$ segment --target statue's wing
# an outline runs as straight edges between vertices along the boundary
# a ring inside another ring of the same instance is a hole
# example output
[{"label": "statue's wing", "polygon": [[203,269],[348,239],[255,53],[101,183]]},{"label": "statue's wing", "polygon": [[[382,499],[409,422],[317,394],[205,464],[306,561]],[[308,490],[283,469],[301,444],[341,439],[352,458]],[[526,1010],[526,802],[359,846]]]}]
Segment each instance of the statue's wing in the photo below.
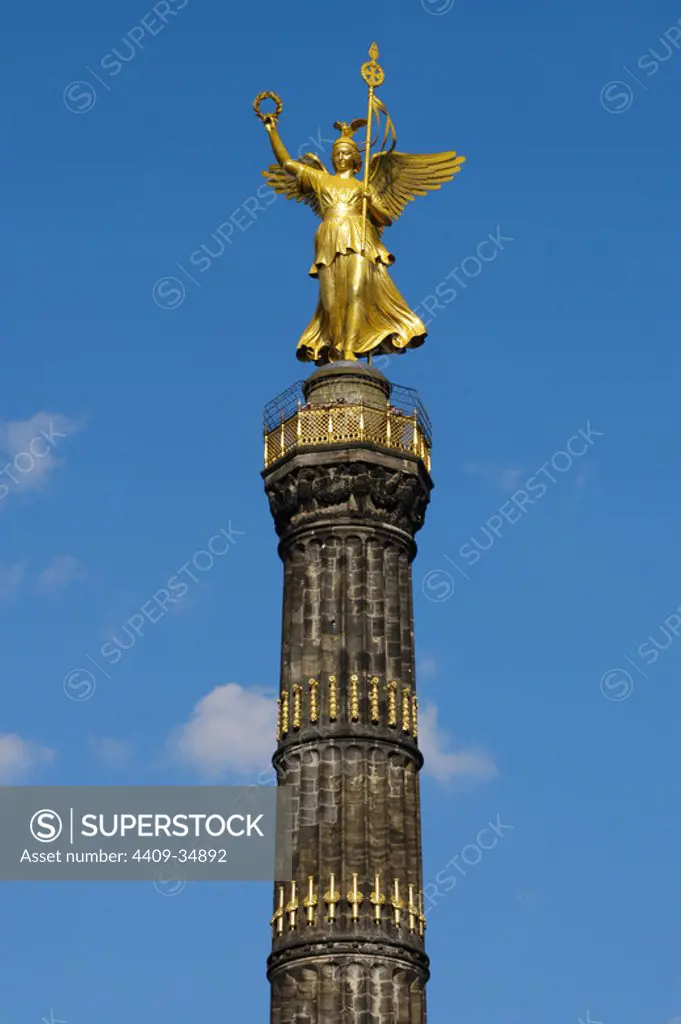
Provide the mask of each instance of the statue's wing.
[{"label": "statue's wing", "polygon": [[[318,197],[314,190],[302,192],[297,176],[288,173],[278,164],[274,164],[262,172],[268,183],[275,191],[289,199],[294,199],[298,202],[306,202],[314,211],[317,216],[321,219],[323,215],[319,205]],[[314,153],[309,152],[300,157],[297,162],[326,173],[326,169],[320,158]]]},{"label": "statue's wing", "polygon": [[372,157],[370,165],[370,182],[380,197],[393,220],[397,219],[404,210],[408,202],[433,190],[438,189],[458,173],[466,158],[453,152],[447,152],[432,154],[409,154],[392,151],[381,151]]}]

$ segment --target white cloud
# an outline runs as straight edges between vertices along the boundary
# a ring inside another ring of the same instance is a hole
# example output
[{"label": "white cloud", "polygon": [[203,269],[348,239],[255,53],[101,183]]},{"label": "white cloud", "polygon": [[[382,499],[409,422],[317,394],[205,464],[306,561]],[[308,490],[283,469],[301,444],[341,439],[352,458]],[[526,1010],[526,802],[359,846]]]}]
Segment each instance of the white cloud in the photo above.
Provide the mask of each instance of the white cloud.
[{"label": "white cloud", "polygon": [[261,690],[247,690],[234,682],[215,688],[196,705],[189,721],[171,738],[170,745],[176,754],[207,777],[214,778],[229,772],[245,775],[255,770],[263,770],[268,764],[274,751],[276,723],[276,700]]},{"label": "white cloud", "polygon": [[419,742],[424,758],[424,774],[432,777],[441,783],[456,778],[461,778],[482,780],[497,776],[497,769],[489,754],[480,748],[470,747],[455,751],[447,750],[449,739],[439,728],[437,720],[437,708],[432,704],[424,704],[420,717],[420,738]]},{"label": "white cloud", "polygon": [[[168,743],[174,754],[208,778],[215,778],[230,773],[244,775],[267,768],[275,746],[276,701],[261,690],[243,688],[235,682],[217,687],[198,702],[189,721],[175,732]],[[496,777],[497,769],[489,754],[480,748],[470,747],[458,750],[450,750],[447,736],[438,728],[436,706],[426,703],[422,709],[420,725],[420,744],[425,760],[424,773],[443,783],[455,778],[481,780]]]},{"label": "white cloud", "polygon": [[120,765],[129,761],[132,755],[132,747],[128,742],[108,737],[89,737],[89,746],[91,751],[98,760],[109,766]]},{"label": "white cloud", "polygon": [[[577,490],[583,490],[586,486],[597,473],[598,472],[597,465],[593,463],[584,465],[576,476],[574,481],[574,485]],[[681,1024],[681,1018],[677,1018],[677,1021],[672,1021],[671,1024]]]},{"label": "white cloud", "polygon": [[30,741],[26,741],[16,734],[0,734],[0,784],[7,785],[15,783],[23,779],[34,769],[53,760],[55,756],[55,752]]},{"label": "white cloud", "polygon": [[56,455],[66,439],[82,427],[82,422],[74,421],[63,415],[46,412],[38,413],[26,420],[9,421],[0,419],[0,451],[5,453],[9,460],[2,471],[2,482],[8,490],[3,490],[3,497],[10,491],[24,491],[37,489],[43,486],[52,471],[65,461]]},{"label": "white cloud", "polygon": [[477,476],[493,484],[504,492],[510,492],[516,489],[524,476],[524,472],[521,468],[491,463],[479,462],[469,462],[464,465],[464,471],[471,475]]},{"label": "white cloud", "polygon": [[37,578],[37,588],[52,593],[57,593],[67,588],[72,582],[81,581],[87,578],[87,574],[77,559],[69,555],[64,555],[53,557]]},{"label": "white cloud", "polygon": [[[65,590],[73,581],[87,579],[87,574],[78,561],[71,556],[54,556],[45,568],[35,579],[35,589],[42,593],[55,594]],[[25,584],[32,584],[28,576],[26,561],[5,565],[0,565],[0,605],[9,603],[19,596]]]},{"label": "white cloud", "polygon": [[25,581],[26,575],[26,565],[23,561],[12,565],[0,566],[0,603],[7,603],[13,600],[17,596]]},{"label": "white cloud", "polygon": [[438,667],[435,658],[429,655],[427,655],[418,660],[416,667],[416,674],[418,679],[429,679],[435,677],[437,674]]}]

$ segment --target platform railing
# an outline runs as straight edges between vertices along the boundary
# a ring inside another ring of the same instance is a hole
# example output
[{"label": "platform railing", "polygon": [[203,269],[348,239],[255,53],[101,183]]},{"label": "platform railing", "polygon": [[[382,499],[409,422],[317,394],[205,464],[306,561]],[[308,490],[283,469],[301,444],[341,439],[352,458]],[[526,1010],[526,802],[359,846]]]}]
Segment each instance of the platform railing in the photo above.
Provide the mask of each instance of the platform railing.
[{"label": "platform railing", "polygon": [[339,404],[331,406],[305,405],[299,403],[296,411],[265,432],[265,467],[296,450],[323,445],[364,442],[413,455],[421,459],[429,472],[431,467],[431,445],[420,424],[417,409],[411,415],[388,404],[383,408],[362,404]]}]

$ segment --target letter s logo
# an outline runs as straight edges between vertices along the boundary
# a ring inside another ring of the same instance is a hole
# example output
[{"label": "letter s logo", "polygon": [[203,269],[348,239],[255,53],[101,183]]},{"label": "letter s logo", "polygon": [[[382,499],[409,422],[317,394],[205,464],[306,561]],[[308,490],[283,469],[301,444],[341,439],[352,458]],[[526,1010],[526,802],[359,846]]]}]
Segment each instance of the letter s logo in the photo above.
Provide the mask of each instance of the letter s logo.
[{"label": "letter s logo", "polygon": [[30,829],[31,833],[35,839],[41,842],[51,842],[58,838],[62,830],[62,822],[60,817],[55,811],[47,809],[43,809],[35,812],[30,821]]}]

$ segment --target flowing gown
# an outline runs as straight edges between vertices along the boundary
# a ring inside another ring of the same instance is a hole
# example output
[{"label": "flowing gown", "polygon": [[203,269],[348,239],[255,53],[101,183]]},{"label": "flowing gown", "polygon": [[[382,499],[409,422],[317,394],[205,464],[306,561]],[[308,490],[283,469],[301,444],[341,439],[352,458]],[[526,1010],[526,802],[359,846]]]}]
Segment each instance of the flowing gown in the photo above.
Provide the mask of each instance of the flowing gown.
[{"label": "flowing gown", "polygon": [[325,308],[322,288],[315,315],[299,340],[297,351],[298,358],[305,361],[323,362],[342,359],[347,342],[344,329],[351,306],[358,301],[359,311],[351,346],[355,356],[371,352],[395,354],[422,344],[426,337],[425,325],[408,306],[395,286],[387,269],[396,259],[382,243],[380,231],[371,219],[370,206],[367,215],[365,257],[358,277],[355,260],[347,258],[362,251],[362,185],[357,179],[347,179],[299,164],[297,175],[300,192],[315,192],[323,218],[317,230],[314,245],[314,260],[309,271],[310,277],[317,278],[327,274],[333,275],[334,309]]}]

